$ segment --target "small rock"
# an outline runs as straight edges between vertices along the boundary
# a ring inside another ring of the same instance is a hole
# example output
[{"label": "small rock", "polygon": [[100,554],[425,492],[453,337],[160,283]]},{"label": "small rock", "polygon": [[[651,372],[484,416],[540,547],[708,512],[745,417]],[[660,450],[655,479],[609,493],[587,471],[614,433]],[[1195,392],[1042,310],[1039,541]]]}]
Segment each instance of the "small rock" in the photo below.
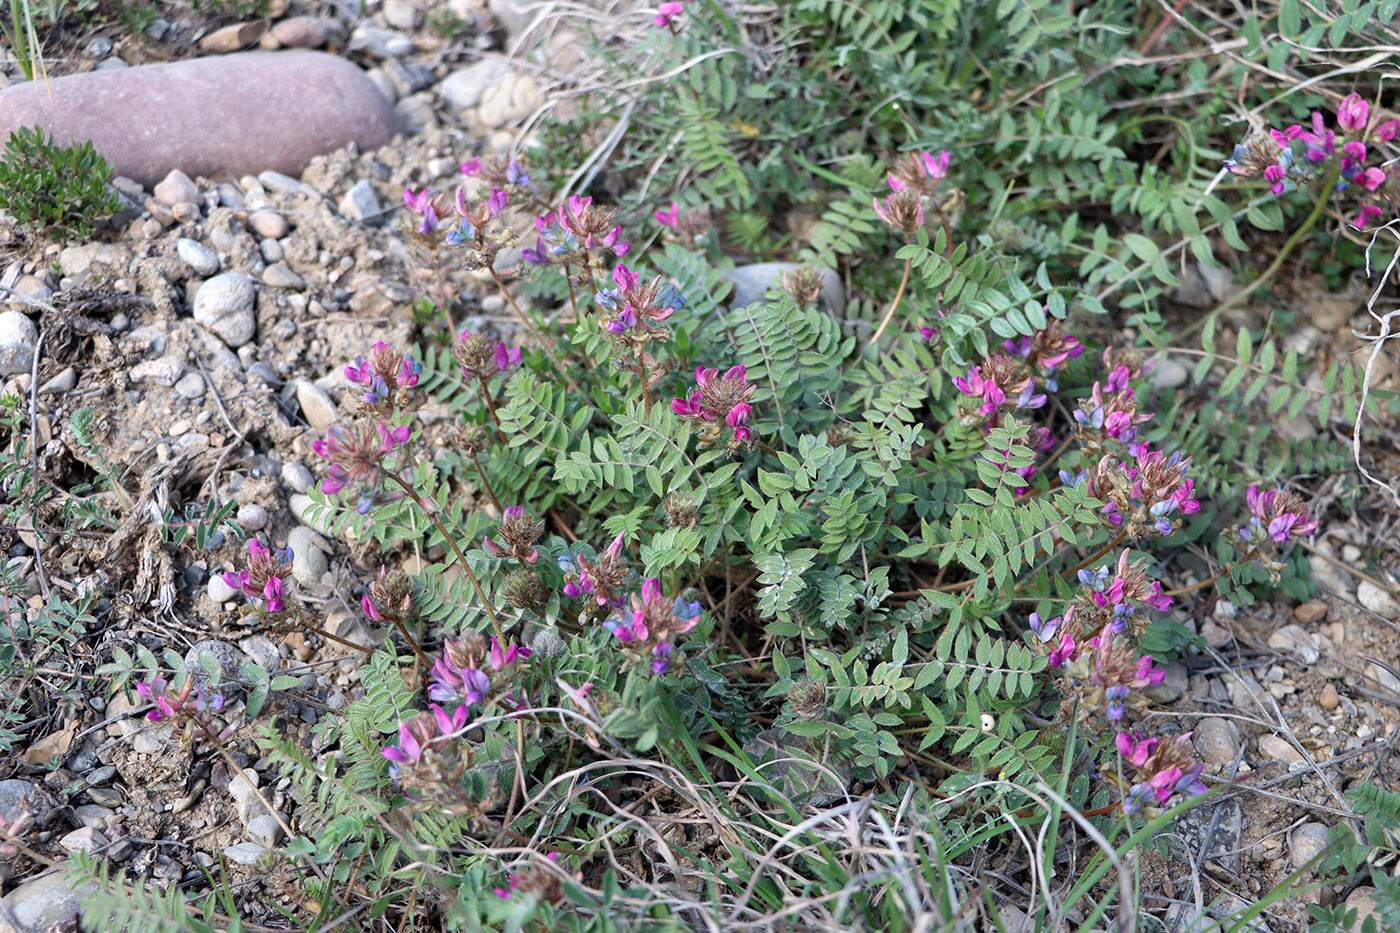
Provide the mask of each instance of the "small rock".
[{"label": "small rock", "polygon": [[496,84],[508,74],[508,67],[500,59],[488,58],[455,71],[441,82],[437,89],[447,109],[455,115],[478,105],[485,90]]},{"label": "small rock", "polygon": [[289,223],[282,215],[268,210],[258,210],[249,215],[248,222],[251,229],[260,237],[270,237],[278,240],[289,232]]},{"label": "small rock", "polygon": [[1164,668],[1165,678],[1159,683],[1148,687],[1144,690],[1144,694],[1147,698],[1155,703],[1167,704],[1177,701],[1185,694],[1188,684],[1189,676],[1185,665],[1178,662],[1172,662]]},{"label": "small rock", "polygon": [[393,104],[397,99],[398,94],[396,86],[385,70],[377,67],[365,72],[365,77],[369,79],[380,92],[384,98],[389,104]]},{"label": "small rock", "polygon": [[[25,882],[3,897],[3,904],[8,912],[5,919],[17,925],[18,933],[34,933],[54,929],[77,918],[81,899],[96,888],[91,885],[83,885],[75,888],[69,883],[66,871],[60,870]],[[9,933],[8,924],[2,929]]]},{"label": "small rock", "polygon": [[183,224],[193,222],[199,219],[200,215],[200,207],[195,204],[183,202],[174,205],[171,209],[171,214],[175,221]]},{"label": "small rock", "polygon": [[1327,825],[1317,822],[1309,822],[1297,827],[1292,833],[1290,839],[1290,854],[1293,867],[1298,868],[1312,860],[1327,847],[1329,831]]},{"label": "small rock", "polygon": [[129,377],[133,382],[160,385],[168,388],[176,385],[184,372],[185,366],[180,358],[172,354],[139,363],[130,370]]},{"label": "small rock", "polygon": [[99,829],[106,828],[109,820],[115,816],[115,812],[109,808],[91,804],[84,804],[73,808],[74,817],[84,826]]},{"label": "small rock", "polygon": [[224,855],[231,863],[244,866],[254,866],[262,856],[267,855],[268,849],[253,842],[245,842],[226,847],[223,851]]},{"label": "small rock", "polygon": [[18,311],[8,310],[0,312],[0,375],[7,376],[30,372],[33,366],[35,349],[38,339],[37,329],[28,316]]},{"label": "small rock", "polygon": [[61,395],[73,389],[77,383],[77,373],[73,367],[67,367],[54,377],[43,384],[38,390],[40,395]]},{"label": "small rock", "polygon": [[236,515],[236,520],[239,524],[252,531],[260,530],[266,526],[269,518],[267,510],[262,506],[254,502],[241,506]]},{"label": "small rock", "polygon": [[390,59],[383,67],[386,74],[394,84],[399,96],[403,97],[431,87],[434,82],[434,75],[427,66],[415,63],[405,63]]},{"label": "small rock", "polygon": [[20,779],[0,780],[0,816],[7,822],[12,822],[18,819],[23,812],[31,813],[39,824],[46,822],[49,814],[56,806],[52,796],[45,788],[36,783]]},{"label": "small rock", "polygon": [[178,256],[198,274],[206,278],[217,273],[221,264],[216,253],[198,242],[188,238],[181,238],[177,240],[176,247]]},{"label": "small rock", "polygon": [[65,277],[76,278],[89,271],[94,266],[106,266],[114,270],[125,271],[131,257],[129,248],[121,244],[93,243],[87,243],[79,245],[66,247],[59,252],[59,267]]},{"label": "small rock", "polygon": [[83,54],[92,58],[103,58],[110,54],[114,48],[114,44],[113,40],[107,37],[99,36],[90,40],[84,48]]},{"label": "small rock", "polygon": [[1232,721],[1218,717],[1209,717],[1198,721],[1193,736],[1193,744],[1203,763],[1210,765],[1224,765],[1234,762],[1241,748],[1241,740],[1238,728]]},{"label": "small rock", "polygon": [[1276,735],[1266,735],[1259,738],[1258,743],[1259,751],[1265,760],[1279,762],[1286,765],[1305,760],[1300,752],[1296,749],[1292,743]]},{"label": "small rock", "polygon": [[518,123],[535,110],[541,99],[540,87],[532,75],[517,75],[508,77],[501,82],[483,92],[478,108],[478,114],[483,124],[490,129],[497,129]]},{"label": "small rock", "polygon": [[1386,927],[1375,905],[1375,898],[1376,888],[1367,886],[1355,888],[1346,899],[1345,906],[1348,910],[1357,910],[1356,921],[1351,925],[1350,929],[1359,931],[1364,929],[1365,920],[1369,917],[1375,917],[1377,931],[1384,931]]},{"label": "small rock", "polygon": [[1241,672],[1230,675],[1229,692],[1231,702],[1238,710],[1249,711],[1261,706],[1267,710],[1270,706],[1264,702],[1265,692],[1258,682],[1248,674]]},{"label": "small rock", "polygon": [[1201,635],[1211,647],[1218,649],[1225,647],[1234,639],[1229,631],[1213,621],[1207,620],[1201,627]]},{"label": "small rock", "polygon": [[1368,673],[1382,688],[1396,695],[1400,695],[1400,679],[1390,670],[1386,667],[1373,662],[1368,665]]},{"label": "small rock", "polygon": [[1340,702],[1338,693],[1334,685],[1330,682],[1325,684],[1320,692],[1319,698],[1319,702],[1323,709],[1330,712],[1336,709]]},{"label": "small rock", "polygon": [[296,493],[305,494],[314,479],[309,469],[299,461],[293,460],[283,465],[281,469],[281,476],[282,482]]},{"label": "small rock", "polygon": [[103,849],[110,843],[107,838],[98,828],[84,827],[68,833],[59,840],[59,845],[69,852],[82,851],[91,851]]},{"label": "small rock", "polygon": [[303,190],[302,184],[298,179],[284,173],[273,170],[265,170],[256,177],[265,188],[284,193],[293,194]]},{"label": "small rock", "polygon": [[1268,639],[1269,647],[1294,655],[1305,664],[1315,664],[1321,657],[1321,652],[1314,637],[1300,626],[1295,624],[1289,624],[1273,632]]},{"label": "small rock", "polygon": [[250,47],[257,43],[266,29],[262,22],[247,22],[223,27],[204,36],[200,41],[199,46],[202,51],[218,54],[225,54],[239,51]]},{"label": "small rock", "polygon": [[300,523],[323,535],[330,535],[329,526],[331,519],[329,516],[313,522],[312,516],[315,509],[315,504],[309,496],[294,493],[289,499],[289,506],[294,515]]},{"label": "small rock", "polygon": [[361,24],[351,34],[347,49],[351,51],[363,50],[373,57],[381,59],[402,57],[411,54],[414,50],[414,43],[408,36],[392,31]]},{"label": "small rock", "polygon": [[1367,580],[1363,580],[1358,584],[1356,594],[1357,600],[1364,608],[1388,621],[1396,621],[1400,614],[1400,603],[1386,590]]},{"label": "small rock", "polygon": [[1153,388],[1159,391],[1184,385],[1188,379],[1189,373],[1186,367],[1177,361],[1170,358],[1159,360],[1152,371],[1152,382]]},{"label": "small rock", "polygon": [[292,289],[300,289],[305,288],[306,282],[300,275],[284,265],[279,263],[268,266],[262,273],[262,281],[270,287]]},{"label": "small rock", "polygon": [[366,179],[362,179],[348,190],[338,203],[339,212],[346,218],[354,222],[365,223],[380,213],[380,207],[377,196],[372,184]]},{"label": "small rock", "polygon": [[222,573],[216,573],[211,575],[206,587],[207,595],[214,604],[220,605],[231,600],[236,596],[238,591],[225,582]]},{"label": "small rock", "polygon": [[1310,554],[1308,559],[1311,579],[1319,589],[1343,599],[1349,599],[1352,592],[1352,576],[1326,559],[1321,555],[1335,556],[1326,541],[1318,540],[1315,546],[1322,554]]},{"label": "small rock", "polygon": [[297,398],[303,414],[310,426],[319,432],[324,432],[338,420],[339,413],[335,403],[327,392],[311,382],[303,380],[297,383]]},{"label": "small rock", "polygon": [[288,534],[288,546],[293,550],[293,578],[305,587],[317,584],[330,567],[325,554],[315,542],[315,535],[311,529],[303,525],[298,525]]},{"label": "small rock", "polygon": [[175,393],[180,397],[187,400],[194,400],[202,397],[206,391],[206,382],[201,374],[193,371],[181,377],[174,385]]},{"label": "small rock", "polygon": [[[723,276],[735,284],[730,303],[733,308],[747,307],[764,300],[767,292],[772,288],[781,288],[782,274],[803,268],[801,263],[752,263],[723,272]],[[838,317],[844,314],[847,302],[839,276],[832,269],[822,269],[822,288],[819,300],[828,313]]]},{"label": "small rock", "polygon": [[271,674],[275,673],[280,666],[280,653],[276,644],[266,636],[256,635],[241,640],[239,646],[257,666]]},{"label": "small rock", "polygon": [[264,814],[251,819],[246,826],[246,832],[250,842],[265,849],[274,848],[280,841],[284,834],[283,828],[274,816],[270,814]]},{"label": "small rock", "polygon": [[277,23],[272,27],[270,33],[282,47],[312,49],[321,47],[330,39],[331,27],[324,19],[313,16],[302,15],[288,18]]},{"label": "small rock", "polygon": [[198,204],[202,202],[201,192],[188,175],[178,169],[173,169],[155,186],[153,192],[156,201],[168,207],[172,207],[178,203],[189,203]]},{"label": "small rock", "polygon": [[415,29],[419,26],[422,20],[422,11],[414,0],[384,0],[382,11],[386,23],[393,28],[408,31]]},{"label": "small rock", "polygon": [[1328,611],[1326,603],[1320,599],[1315,599],[1301,604],[1294,609],[1294,618],[1303,623],[1312,623],[1323,619]]},{"label": "small rock", "polygon": [[283,247],[278,240],[270,238],[263,238],[259,243],[259,251],[262,256],[264,261],[270,264],[276,264],[281,262],[285,254]]},{"label": "small rock", "polygon": [[[248,659],[237,647],[226,642],[206,638],[198,642],[187,651],[184,658],[184,670],[190,674],[196,687],[204,687],[226,696],[238,689],[243,679],[238,667]],[[206,657],[213,658],[217,666],[217,675],[213,676],[205,668],[201,660]]]},{"label": "small rock", "polygon": [[395,106],[395,112],[410,132],[416,133],[439,124],[430,94],[422,93],[402,99]]},{"label": "small rock", "polygon": [[1341,554],[1343,561],[1349,564],[1353,564],[1357,562],[1361,559],[1362,555],[1360,548],[1353,544],[1348,543],[1342,546]]},{"label": "small rock", "polygon": [[231,347],[241,347],[252,339],[256,331],[256,319],[254,313],[255,289],[248,277],[241,273],[225,273],[209,279],[199,288],[195,298],[193,315],[195,320],[209,329]]}]

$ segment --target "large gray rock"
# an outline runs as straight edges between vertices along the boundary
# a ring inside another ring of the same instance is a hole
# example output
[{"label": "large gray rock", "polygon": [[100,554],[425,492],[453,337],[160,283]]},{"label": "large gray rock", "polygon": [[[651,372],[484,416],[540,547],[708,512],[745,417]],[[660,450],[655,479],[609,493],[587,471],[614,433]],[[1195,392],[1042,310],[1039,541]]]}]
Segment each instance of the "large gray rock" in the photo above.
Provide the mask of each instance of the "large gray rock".
[{"label": "large gray rock", "polygon": [[17,929],[18,933],[40,933],[79,914],[79,899],[94,887],[90,885],[76,888],[69,884],[66,870],[59,870],[22,884],[2,899],[9,916],[0,913],[0,933],[7,933]]},{"label": "large gray rock", "polygon": [[8,376],[31,372],[34,354],[38,339],[37,329],[28,316],[21,312],[13,310],[0,312],[0,375]]},{"label": "large gray rock", "polygon": [[[724,276],[734,283],[731,306],[735,308],[741,308],[763,301],[766,293],[771,287],[781,290],[783,274],[801,269],[803,264],[795,263],[773,262],[744,265],[724,272]],[[821,269],[823,282],[819,301],[829,313],[839,317],[844,313],[846,305],[844,289],[838,275],[831,269]]]},{"label": "large gray rock", "polygon": [[116,173],[152,186],[173,169],[213,178],[254,174],[268,168],[298,176],[312,157],[355,142],[362,151],[386,144],[400,129],[397,116],[371,81],[356,66],[339,57],[317,52],[247,52],[120,70],[70,75],[45,82],[29,82],[0,91],[0,139],[21,126],[40,124],[62,144],[92,139],[97,150],[114,164]]}]

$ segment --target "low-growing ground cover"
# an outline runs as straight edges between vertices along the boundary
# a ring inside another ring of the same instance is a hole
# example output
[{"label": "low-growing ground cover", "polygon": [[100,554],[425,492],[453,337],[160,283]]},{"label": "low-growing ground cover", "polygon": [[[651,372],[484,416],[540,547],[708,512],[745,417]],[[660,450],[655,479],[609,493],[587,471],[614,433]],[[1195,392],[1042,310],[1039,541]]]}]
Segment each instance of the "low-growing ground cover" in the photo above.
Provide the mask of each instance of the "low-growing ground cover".
[{"label": "low-growing ground cover", "polygon": [[[1368,929],[1400,928],[1394,740],[1397,727],[1393,314],[1394,3],[1271,6],[925,2],[747,7],[689,0],[653,8],[521,9],[493,4],[521,71],[544,79],[540,98],[487,138],[495,92],[369,154],[344,149],[313,161],[300,179],[212,180],[164,211],[160,191],[121,228],[61,251],[37,222],[12,226],[14,313],[39,322],[5,392],[7,596],[0,739],[13,754],[0,787],[6,922],[28,931],[81,914],[86,929]],[[391,48],[385,25],[415,36],[435,68],[466,52],[486,9],[387,3],[344,31]],[[363,208],[365,189],[394,197],[391,220]]]}]

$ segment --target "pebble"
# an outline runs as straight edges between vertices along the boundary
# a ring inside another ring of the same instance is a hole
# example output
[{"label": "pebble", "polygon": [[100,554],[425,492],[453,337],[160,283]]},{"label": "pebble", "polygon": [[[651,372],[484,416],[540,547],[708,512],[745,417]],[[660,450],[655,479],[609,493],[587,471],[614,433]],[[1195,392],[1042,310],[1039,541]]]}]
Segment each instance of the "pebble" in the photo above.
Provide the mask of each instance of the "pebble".
[{"label": "pebble", "polygon": [[153,194],[157,202],[171,208],[178,203],[202,203],[202,196],[200,190],[186,173],[178,169],[173,169],[159,182],[154,186]]},{"label": "pebble", "polygon": [[1165,677],[1160,683],[1147,687],[1144,691],[1144,695],[1150,700],[1156,703],[1167,704],[1179,700],[1186,692],[1189,679],[1187,668],[1181,662],[1171,662],[1164,669]]},{"label": "pebble", "polygon": [[289,506],[294,515],[300,523],[323,535],[330,534],[329,526],[332,519],[329,515],[314,522],[311,517],[315,506],[313,500],[308,496],[300,494],[295,494],[289,497]]},{"label": "pebble", "polygon": [[286,266],[279,263],[267,266],[262,273],[262,281],[270,287],[293,289],[303,289],[306,285],[305,280],[298,274]]},{"label": "pebble", "polygon": [[1319,598],[1301,604],[1294,609],[1294,616],[1299,622],[1310,623],[1319,621],[1325,617],[1328,610],[1325,602]]},{"label": "pebble", "polygon": [[269,850],[253,842],[243,842],[225,848],[223,852],[228,861],[234,864],[246,866],[252,866],[256,864],[259,858],[267,854]]},{"label": "pebble", "polygon": [[229,346],[236,348],[248,343],[256,333],[256,320],[254,315],[255,289],[250,279],[242,273],[225,273],[209,279],[199,288],[195,298],[193,315],[195,320],[216,334]]},{"label": "pebble", "polygon": [[[212,639],[204,639],[192,646],[184,655],[184,670],[190,674],[196,687],[211,687],[227,697],[231,689],[236,689],[242,678],[238,667],[248,659],[237,647],[226,642]],[[217,663],[218,675],[212,677],[202,664],[202,657],[211,657]]]},{"label": "pebble", "polygon": [[19,933],[36,933],[54,928],[76,918],[80,904],[80,899],[94,889],[93,885],[70,886],[66,870],[60,870],[25,882],[3,897],[3,905],[9,913],[4,918],[18,925]]},{"label": "pebble", "polygon": [[108,824],[109,819],[115,816],[115,812],[111,809],[93,804],[85,804],[73,807],[73,815],[84,826],[99,829],[105,828]]},{"label": "pebble", "polygon": [[1400,614],[1400,603],[1386,590],[1367,580],[1363,580],[1358,584],[1356,594],[1357,600],[1364,608],[1388,621],[1396,621]]},{"label": "pebble", "polygon": [[280,653],[276,644],[266,636],[256,635],[241,640],[239,646],[257,666],[271,674],[277,671],[280,666]]},{"label": "pebble", "polygon": [[351,34],[347,48],[351,51],[363,50],[373,57],[381,59],[402,57],[411,54],[415,49],[413,41],[407,36],[400,33],[361,24]]},{"label": "pebble", "polygon": [[315,16],[301,15],[282,20],[273,26],[270,33],[283,47],[312,49],[324,46],[330,37],[331,27],[325,20]]},{"label": "pebble", "polygon": [[384,0],[382,11],[385,22],[390,26],[396,29],[410,31],[418,27],[422,20],[422,11],[415,0]]},{"label": "pebble", "polygon": [[75,278],[90,270],[94,265],[107,266],[124,272],[131,258],[130,249],[122,244],[88,243],[64,248],[60,252],[58,260],[60,269],[64,276]]},{"label": "pebble", "polygon": [[69,852],[82,851],[91,851],[105,848],[109,844],[109,840],[98,828],[84,827],[72,831],[62,837],[59,841],[60,846]]},{"label": "pebble", "polygon": [[234,599],[238,592],[235,588],[231,586],[225,581],[222,573],[215,573],[210,576],[206,588],[207,595],[214,604],[219,605]]},{"label": "pebble", "polygon": [[8,822],[16,820],[22,812],[30,812],[34,814],[38,823],[44,822],[54,805],[51,796],[47,790],[36,783],[20,779],[0,780],[0,816]]},{"label": "pebble", "polygon": [[282,215],[268,210],[258,210],[249,215],[248,220],[249,226],[258,236],[279,239],[289,232],[289,223]]},{"label": "pebble", "polygon": [[1259,738],[1258,745],[1260,753],[1266,760],[1279,762],[1288,765],[1305,760],[1300,752],[1296,749],[1292,743],[1276,735],[1266,735]]},{"label": "pebble", "polygon": [[1197,723],[1193,736],[1193,744],[1203,763],[1211,765],[1224,765],[1235,761],[1241,747],[1241,740],[1238,728],[1232,721],[1217,717],[1207,717]]},{"label": "pebble", "polygon": [[430,95],[422,92],[400,100],[395,106],[395,112],[407,129],[411,132],[416,133],[438,125],[438,118]]},{"label": "pebble", "polygon": [[206,391],[206,382],[201,374],[193,371],[181,377],[174,385],[174,391],[180,397],[187,400],[194,400],[202,397]]},{"label": "pebble", "polygon": [[376,67],[365,72],[365,76],[369,79],[380,92],[385,100],[392,105],[397,99],[397,87],[384,69]]},{"label": "pebble", "polygon": [[283,828],[274,816],[270,814],[264,814],[253,818],[248,822],[246,830],[249,841],[258,846],[267,849],[275,847],[281,840],[284,834]]},{"label": "pebble", "polygon": [[1248,674],[1241,672],[1230,675],[1229,692],[1231,702],[1238,710],[1252,710],[1261,705],[1266,709],[1270,707],[1263,700],[1265,692],[1256,680]]},{"label": "pebble", "polygon": [[485,90],[497,83],[508,74],[508,67],[499,59],[487,58],[455,71],[439,84],[437,90],[447,108],[455,114],[477,106]]},{"label": "pebble", "polygon": [[314,531],[303,525],[298,525],[288,534],[288,545],[293,551],[293,578],[303,586],[311,586],[319,583],[322,576],[329,570],[329,563],[326,555],[316,544]]},{"label": "pebble", "polygon": [[[1347,600],[1352,592],[1352,576],[1318,554],[1309,554],[1310,578],[1320,590]],[[1318,539],[1315,545],[1317,550],[1331,556],[1335,556],[1327,542]]]},{"label": "pebble", "polygon": [[1400,695],[1400,678],[1385,667],[1371,662],[1368,666],[1368,673],[1382,688],[1396,695]]},{"label": "pebble", "polygon": [[99,36],[90,40],[84,48],[84,55],[94,58],[103,58],[110,54],[114,48],[114,44],[113,40],[107,37]]},{"label": "pebble", "polygon": [[1278,629],[1270,635],[1267,642],[1269,646],[1283,652],[1292,654],[1305,664],[1314,664],[1321,658],[1321,651],[1314,636],[1296,624],[1289,624]]},{"label": "pebble", "polygon": [[1342,548],[1341,553],[1343,561],[1350,564],[1354,564],[1360,560],[1362,556],[1360,548],[1353,544],[1345,544]]},{"label": "pebble", "polygon": [[198,274],[206,278],[217,273],[220,267],[220,262],[216,253],[195,240],[187,238],[179,238],[176,247],[178,256]]},{"label": "pebble", "polygon": [[1324,684],[1319,696],[1319,702],[1323,709],[1330,712],[1336,709],[1340,702],[1338,693],[1334,685],[1330,682]]},{"label": "pebble", "polygon": [[354,222],[364,223],[379,214],[380,208],[376,192],[368,179],[362,179],[352,186],[338,202],[339,211],[345,218]]},{"label": "pebble", "polygon": [[[783,274],[802,268],[802,264],[773,262],[742,265],[722,274],[734,284],[730,305],[735,308],[748,307],[764,300],[769,289],[775,287],[780,289]],[[846,309],[846,299],[840,278],[832,269],[822,269],[823,282],[819,301],[828,313],[840,317]]]},{"label": "pebble", "polygon": [[431,87],[434,82],[433,72],[427,66],[415,63],[405,63],[390,59],[383,67],[385,73],[393,83],[399,96],[406,96]]},{"label": "pebble", "polygon": [[1293,868],[1298,868],[1310,861],[1327,847],[1329,831],[1325,824],[1317,822],[1308,822],[1294,829],[1290,838],[1290,852]]},{"label": "pebble", "polygon": [[203,51],[218,54],[226,54],[240,51],[253,45],[260,39],[266,28],[261,22],[246,22],[222,27],[207,34],[199,41],[199,48]]},{"label": "pebble", "polygon": [[1208,620],[1201,625],[1201,635],[1211,647],[1218,649],[1226,647],[1234,638],[1229,631],[1213,621]]},{"label": "pebble", "polygon": [[28,316],[18,311],[8,310],[0,313],[0,375],[8,376],[31,372],[34,360],[34,354],[38,338],[37,329]]},{"label": "pebble", "polygon": [[282,482],[296,493],[304,495],[312,483],[314,478],[310,470],[301,461],[293,460],[284,464],[280,470]]},{"label": "pebble", "polygon": [[77,385],[77,373],[73,367],[68,367],[39,387],[39,395],[60,395],[72,390]]},{"label": "pebble", "polygon": [[338,421],[339,413],[335,403],[327,392],[309,381],[303,380],[297,383],[297,398],[303,414],[310,426],[318,432],[323,432]]},{"label": "pebble", "polygon": [[176,385],[184,372],[185,368],[183,361],[176,355],[166,355],[153,360],[149,360],[139,363],[130,370],[129,377],[133,382],[160,385],[168,388]]},{"label": "pebble", "polygon": [[260,530],[266,526],[269,518],[267,511],[263,506],[255,503],[249,503],[240,507],[236,516],[236,521],[241,525],[249,530],[256,531]]},{"label": "pebble", "polygon": [[[234,178],[268,169],[299,176],[311,159],[354,142],[363,153],[387,144],[401,129],[390,105],[354,63],[322,52],[292,51],[288,52],[249,52],[135,67],[119,71],[97,71],[11,86],[0,92],[0,139],[20,126],[40,124],[62,144],[90,139],[119,174],[151,186],[175,168],[193,177]],[[411,51],[412,41],[401,37]]]},{"label": "pebble", "polygon": [[507,78],[482,93],[478,108],[478,114],[482,123],[489,129],[497,129],[517,123],[530,114],[539,105],[541,94],[538,82],[530,75],[514,75]]},{"label": "pebble", "polygon": [[1171,388],[1175,388],[1185,384],[1189,375],[1187,368],[1182,364],[1170,358],[1159,360],[1152,371],[1152,385],[1154,389],[1159,391]]},{"label": "pebble", "polygon": [[1382,931],[1386,929],[1380,915],[1377,911],[1375,903],[1376,888],[1368,886],[1361,886],[1353,890],[1345,900],[1345,907],[1349,910],[1353,910],[1357,912],[1356,918],[1350,929],[1359,931],[1364,929],[1365,920],[1369,917],[1375,917],[1377,931]]},{"label": "pebble", "polygon": [[[280,263],[284,256],[284,250],[281,244],[276,239],[270,238],[263,238],[259,243],[259,251],[264,261],[270,264]],[[266,274],[263,279],[266,281]]]},{"label": "pebble", "polygon": [[258,174],[258,179],[265,188],[284,193],[293,194],[302,190],[302,183],[296,178],[284,173],[272,170],[266,170]]},{"label": "pebble", "polygon": [[269,811],[256,791],[260,783],[260,776],[252,768],[244,768],[239,775],[234,776],[228,785],[228,791],[233,798],[240,821],[246,827],[251,821],[259,816],[268,815]]}]

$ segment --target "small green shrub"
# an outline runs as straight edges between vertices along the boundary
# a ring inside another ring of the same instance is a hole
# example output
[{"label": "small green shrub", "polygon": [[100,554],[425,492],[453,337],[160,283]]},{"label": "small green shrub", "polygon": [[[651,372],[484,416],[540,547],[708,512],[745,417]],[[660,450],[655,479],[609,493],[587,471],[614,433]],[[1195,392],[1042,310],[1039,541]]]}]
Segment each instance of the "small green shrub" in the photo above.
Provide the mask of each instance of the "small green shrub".
[{"label": "small green shrub", "polygon": [[61,240],[91,236],[95,222],[116,212],[120,206],[117,195],[106,186],[113,168],[94,148],[90,140],[76,146],[56,146],[52,136],[36,126],[22,127],[11,134],[0,162],[0,207],[10,212],[21,225],[33,232],[47,233]]}]

